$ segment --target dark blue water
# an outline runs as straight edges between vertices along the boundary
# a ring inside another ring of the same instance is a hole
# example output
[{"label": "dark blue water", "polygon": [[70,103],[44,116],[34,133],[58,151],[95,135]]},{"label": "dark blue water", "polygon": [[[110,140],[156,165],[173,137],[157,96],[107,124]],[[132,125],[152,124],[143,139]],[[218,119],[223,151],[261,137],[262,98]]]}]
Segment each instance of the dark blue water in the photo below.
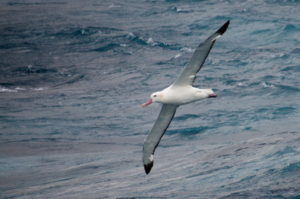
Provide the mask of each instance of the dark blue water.
[{"label": "dark blue water", "polygon": [[[29,199],[36,198],[224,198],[300,198],[300,13],[300,2],[295,0],[221,1],[190,1],[170,0],[160,1],[130,0],[126,1],[32,0],[2,0],[0,6],[0,197]],[[143,109],[138,105],[144,102],[152,92],[162,89],[171,84],[189,60],[196,46],[229,19],[232,23],[223,37],[218,40],[199,75],[195,84],[203,88],[213,88],[219,96],[215,99],[208,99],[180,107],[169,129],[158,147],[152,172],[146,176],[142,164],[142,145],[158,114],[160,106],[156,104]]]}]

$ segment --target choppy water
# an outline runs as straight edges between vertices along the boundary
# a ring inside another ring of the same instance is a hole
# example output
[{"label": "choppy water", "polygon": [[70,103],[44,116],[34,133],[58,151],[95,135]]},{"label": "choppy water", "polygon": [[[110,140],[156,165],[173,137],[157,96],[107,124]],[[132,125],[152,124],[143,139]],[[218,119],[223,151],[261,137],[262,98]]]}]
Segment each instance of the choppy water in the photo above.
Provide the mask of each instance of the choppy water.
[{"label": "choppy water", "polygon": [[[300,4],[297,0],[219,1],[183,1],[177,0],[155,1],[136,0],[118,1],[95,1],[64,0],[58,1],[28,0],[24,1],[2,0],[0,6],[0,198],[204,198],[300,198],[300,102],[299,98],[300,84]],[[201,87],[214,89],[218,94],[218,99],[209,99],[180,107],[169,129],[157,149],[154,168],[147,177],[144,172],[141,160],[143,140],[152,126],[160,109],[158,103],[144,110],[138,106],[148,98],[151,92],[159,90],[170,84],[189,60],[195,47],[230,18],[232,24],[222,38],[218,40],[196,82]]]}]

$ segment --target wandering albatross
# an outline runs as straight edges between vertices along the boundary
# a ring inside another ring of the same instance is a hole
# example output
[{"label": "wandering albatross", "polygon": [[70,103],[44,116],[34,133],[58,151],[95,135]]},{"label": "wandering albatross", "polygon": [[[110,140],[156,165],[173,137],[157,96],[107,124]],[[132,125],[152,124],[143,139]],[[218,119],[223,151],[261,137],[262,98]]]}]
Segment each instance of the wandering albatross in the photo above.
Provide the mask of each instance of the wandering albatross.
[{"label": "wandering albatross", "polygon": [[153,166],[154,154],[156,148],[174,116],[178,106],[196,101],[203,99],[217,96],[212,89],[202,89],[196,88],[192,86],[196,76],[196,73],[200,70],[204,63],[209,53],[215,42],[227,29],[230,22],[229,19],[224,25],[197,47],[188,65],[185,67],[180,75],[173,84],[166,88],[161,91],[151,94],[150,99],[141,106],[145,107],[154,102],[162,103],[162,107],[158,117],[155,123],[147,137],[144,143],[143,150],[143,160],[144,168],[147,175]]}]

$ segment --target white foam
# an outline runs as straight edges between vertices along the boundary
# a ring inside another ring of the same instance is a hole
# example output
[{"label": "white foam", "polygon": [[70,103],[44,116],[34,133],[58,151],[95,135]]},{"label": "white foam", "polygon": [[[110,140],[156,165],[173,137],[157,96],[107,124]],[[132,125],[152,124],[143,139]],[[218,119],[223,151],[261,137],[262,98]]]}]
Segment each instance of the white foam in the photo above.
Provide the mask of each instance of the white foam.
[{"label": "white foam", "polygon": [[127,34],[128,39],[129,38],[135,38],[136,36],[134,33],[130,32]]},{"label": "white foam", "polygon": [[5,87],[0,87],[0,92],[17,92],[17,90],[13,89],[3,88]]},{"label": "white foam", "polygon": [[262,82],[261,85],[265,88],[274,88],[274,85],[270,84],[266,82]]},{"label": "white foam", "polygon": [[14,89],[18,91],[22,91],[27,90],[25,88],[17,87]]},{"label": "white foam", "polygon": [[[26,88],[18,87],[12,88],[0,87],[0,92],[5,93],[5,92],[10,93],[15,93],[20,91],[24,91],[28,90]],[[47,88],[42,87],[38,87],[36,88],[30,88],[30,90],[37,91],[43,91]]]},{"label": "white foam", "polygon": [[112,4],[109,5],[108,8],[118,8],[122,6],[116,5],[112,3]]},{"label": "white foam", "polygon": [[174,58],[178,58],[182,56],[181,55],[183,54],[179,53],[175,55]]},{"label": "white foam", "polygon": [[193,49],[185,47],[180,50],[182,51],[191,53],[189,52],[193,52]]},{"label": "white foam", "polygon": [[23,91],[27,89],[20,87],[12,88],[0,87],[0,92],[8,92],[15,93],[19,91]]},{"label": "white foam", "polygon": [[42,87],[37,87],[39,88],[34,88],[31,90],[38,91],[42,91],[46,89]]},{"label": "white foam", "polygon": [[149,37],[151,38],[148,38],[147,42],[146,40],[146,43],[151,45],[155,45],[155,43],[153,39],[154,38]]}]

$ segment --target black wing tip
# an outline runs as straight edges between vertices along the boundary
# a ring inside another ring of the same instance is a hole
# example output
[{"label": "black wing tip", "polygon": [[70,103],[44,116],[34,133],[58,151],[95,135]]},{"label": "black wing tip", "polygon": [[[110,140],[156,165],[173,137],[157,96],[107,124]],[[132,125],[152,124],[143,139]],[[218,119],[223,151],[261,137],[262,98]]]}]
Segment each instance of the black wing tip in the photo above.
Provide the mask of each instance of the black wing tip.
[{"label": "black wing tip", "polygon": [[153,161],[148,164],[144,165],[145,173],[148,174],[149,174],[153,166]]},{"label": "black wing tip", "polygon": [[221,34],[219,35],[223,35],[226,31],[230,23],[230,20],[229,20],[215,33]]}]

